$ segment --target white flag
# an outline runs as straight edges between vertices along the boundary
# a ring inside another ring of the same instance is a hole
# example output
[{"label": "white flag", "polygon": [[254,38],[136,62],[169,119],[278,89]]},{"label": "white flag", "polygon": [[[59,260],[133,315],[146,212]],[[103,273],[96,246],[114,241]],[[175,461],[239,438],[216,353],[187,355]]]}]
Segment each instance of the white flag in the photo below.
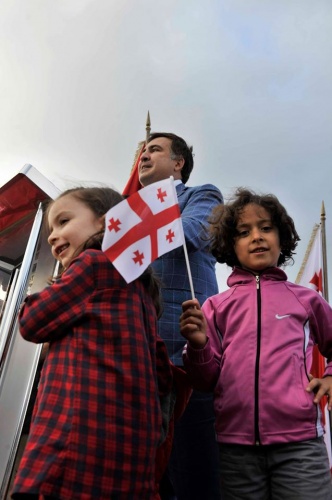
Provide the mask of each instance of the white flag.
[{"label": "white flag", "polygon": [[180,212],[176,193],[173,178],[169,178],[152,184],[140,190],[108,211],[105,220],[105,233],[102,245],[102,249],[125,280],[129,283],[141,275],[148,266],[152,262],[160,256],[184,244],[184,237]]},{"label": "white flag", "polygon": [[296,281],[298,284],[314,289],[322,295],[323,291],[322,270],[322,255],[321,232],[321,228],[319,224],[314,227],[311,243],[308,248],[300,274]]}]

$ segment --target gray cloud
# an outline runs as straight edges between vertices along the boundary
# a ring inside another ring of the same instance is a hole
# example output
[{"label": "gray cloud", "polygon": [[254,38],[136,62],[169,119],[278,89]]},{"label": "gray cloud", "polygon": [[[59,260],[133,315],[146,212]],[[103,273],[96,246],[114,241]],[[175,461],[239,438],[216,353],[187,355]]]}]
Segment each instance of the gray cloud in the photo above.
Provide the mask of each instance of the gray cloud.
[{"label": "gray cloud", "polygon": [[[227,199],[237,185],[247,185],[259,191],[271,191],[278,195],[293,217],[301,237],[296,264],[287,273],[295,280],[314,223],[319,222],[321,202],[325,201],[327,213],[327,239],[329,246],[332,238],[331,165],[332,156],[331,37],[332,6],[330,0],[286,0],[262,2],[258,0],[209,0],[203,4],[200,0],[141,1],[73,0],[69,1],[3,0],[0,7],[0,61],[2,77],[0,81],[0,184],[6,182],[26,163],[31,163],[61,188],[88,181],[112,184],[121,190],[127,181],[138,141],[144,138],[146,112],[150,110],[153,130],[173,130],[194,145],[195,163],[191,184],[212,182],[219,186]],[[220,270],[222,285],[226,271]]]}]

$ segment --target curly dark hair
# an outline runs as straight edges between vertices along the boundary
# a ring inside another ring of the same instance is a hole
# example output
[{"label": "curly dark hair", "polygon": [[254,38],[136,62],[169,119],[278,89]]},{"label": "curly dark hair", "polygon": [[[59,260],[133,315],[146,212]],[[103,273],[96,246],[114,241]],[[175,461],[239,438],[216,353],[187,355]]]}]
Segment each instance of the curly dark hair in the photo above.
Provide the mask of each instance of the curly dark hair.
[{"label": "curly dark hair", "polygon": [[[45,218],[46,229],[49,235],[48,218],[49,211],[54,202],[63,197],[68,195],[72,196],[86,205],[98,218],[107,213],[107,211],[125,199],[120,193],[113,189],[108,187],[83,187],[79,186],[62,192],[55,200],[50,200],[46,207]],[[156,310],[157,316],[160,317],[162,313],[162,303],[160,291],[160,283],[159,279],[154,273],[150,265],[139,278],[147,292],[152,297]],[[74,257],[78,255],[84,250],[90,248],[97,249],[101,249],[101,246],[104,234],[104,229],[91,236],[75,253]],[[60,277],[63,271],[62,269],[60,274],[49,281],[54,281]]]},{"label": "curly dark hair", "polygon": [[210,250],[219,263],[226,263],[229,267],[241,266],[234,251],[234,242],[237,235],[237,227],[238,221],[246,205],[251,204],[255,204],[264,208],[271,216],[271,222],[278,230],[280,243],[281,253],[278,260],[278,266],[288,263],[293,263],[293,259],[294,251],[300,238],[295,228],[294,222],[276,196],[272,194],[264,194],[260,195],[246,188],[241,187],[236,190],[233,198],[226,204],[215,207],[209,219]]},{"label": "curly dark hair", "polygon": [[181,171],[181,179],[184,184],[187,182],[193,169],[194,164],[193,155],[193,150],[192,146],[188,146],[184,139],[172,133],[162,132],[156,132],[149,135],[147,143],[151,141],[160,137],[164,137],[171,140],[171,158],[174,160],[181,158],[185,159],[184,160],[184,165]]}]

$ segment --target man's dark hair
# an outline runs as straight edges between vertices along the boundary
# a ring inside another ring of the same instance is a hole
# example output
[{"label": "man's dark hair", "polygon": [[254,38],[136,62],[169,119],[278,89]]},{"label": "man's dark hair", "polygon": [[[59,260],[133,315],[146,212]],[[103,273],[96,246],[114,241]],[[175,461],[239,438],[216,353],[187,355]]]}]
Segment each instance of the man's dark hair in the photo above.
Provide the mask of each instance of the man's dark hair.
[{"label": "man's dark hair", "polygon": [[172,133],[157,132],[150,135],[147,141],[148,143],[151,141],[160,137],[164,137],[171,140],[171,158],[174,160],[182,158],[184,159],[184,165],[181,171],[181,175],[182,181],[185,184],[189,178],[194,166],[193,155],[193,150],[192,146],[188,146],[186,142],[180,137]]}]

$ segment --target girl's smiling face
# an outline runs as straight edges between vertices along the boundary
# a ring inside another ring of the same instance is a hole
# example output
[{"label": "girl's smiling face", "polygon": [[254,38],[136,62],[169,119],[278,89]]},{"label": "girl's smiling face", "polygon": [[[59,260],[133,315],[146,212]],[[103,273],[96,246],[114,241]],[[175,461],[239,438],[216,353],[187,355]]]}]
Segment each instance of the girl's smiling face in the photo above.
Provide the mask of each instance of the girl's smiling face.
[{"label": "girl's smiling face", "polygon": [[234,250],[239,261],[242,267],[250,271],[257,272],[269,267],[277,267],[279,256],[281,252],[279,234],[278,229],[272,223],[270,214],[266,209],[258,205],[252,203],[245,206],[239,218],[237,225],[237,235],[234,241]]},{"label": "girl's smiling face", "polygon": [[68,194],[54,201],[51,206],[48,213],[48,224],[50,233],[48,238],[48,242],[51,246],[52,255],[61,263],[64,268],[68,267],[76,251],[93,235],[100,231],[104,228],[104,216],[100,217],[95,214],[84,202],[72,195]]}]

